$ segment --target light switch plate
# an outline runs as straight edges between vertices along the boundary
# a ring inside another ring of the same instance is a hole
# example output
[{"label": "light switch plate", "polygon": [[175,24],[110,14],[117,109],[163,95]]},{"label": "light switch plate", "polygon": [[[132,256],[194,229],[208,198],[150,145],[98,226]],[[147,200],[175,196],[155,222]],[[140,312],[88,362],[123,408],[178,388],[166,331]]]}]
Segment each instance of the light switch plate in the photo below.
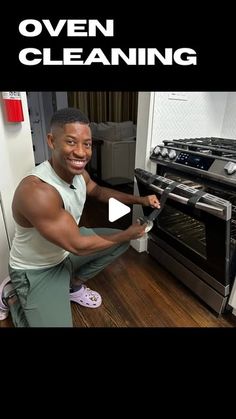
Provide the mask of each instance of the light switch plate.
[{"label": "light switch plate", "polygon": [[186,101],[188,100],[187,93],[185,92],[170,92],[168,96],[168,99],[173,100],[177,100]]}]

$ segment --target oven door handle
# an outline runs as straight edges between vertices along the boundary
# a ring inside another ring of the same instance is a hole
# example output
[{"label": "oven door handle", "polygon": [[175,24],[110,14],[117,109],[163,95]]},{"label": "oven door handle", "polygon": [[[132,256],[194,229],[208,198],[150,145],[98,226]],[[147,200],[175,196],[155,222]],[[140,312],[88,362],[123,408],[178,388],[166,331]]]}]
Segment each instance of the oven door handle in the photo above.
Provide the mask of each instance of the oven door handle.
[{"label": "oven door handle", "polygon": [[[195,208],[197,208],[210,213],[217,216],[222,216],[224,212],[224,209],[222,208],[216,207],[212,205],[201,202],[198,201],[195,205]],[[174,193],[170,192],[168,195],[168,197],[169,197],[176,201],[185,204],[186,206],[190,198],[183,197]],[[165,190],[155,185],[150,185],[150,188],[156,190],[157,190],[162,193]]]},{"label": "oven door handle", "polygon": [[223,214],[224,210],[223,208],[216,207],[212,205],[201,202],[197,202],[195,205],[195,207],[203,210],[205,209],[207,212],[211,212],[213,214],[217,214],[215,215],[222,214]]}]

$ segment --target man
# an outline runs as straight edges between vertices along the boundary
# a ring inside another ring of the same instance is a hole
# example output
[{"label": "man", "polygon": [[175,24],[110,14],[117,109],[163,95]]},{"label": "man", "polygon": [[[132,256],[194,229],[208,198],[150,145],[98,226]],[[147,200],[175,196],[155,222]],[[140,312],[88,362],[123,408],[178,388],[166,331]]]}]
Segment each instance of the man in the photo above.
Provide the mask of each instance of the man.
[{"label": "man", "polygon": [[105,203],[111,196],[126,204],[139,204],[159,208],[159,202],[155,195],[140,197],[122,193],[111,189],[98,186],[90,177],[84,168],[91,158],[92,150],[92,141],[88,118],[77,109],[67,108],[56,111],[51,122],[51,131],[48,135],[48,144],[52,153],[51,159],[42,163],[33,169],[31,173],[20,182],[15,193],[12,206],[16,227],[15,235],[10,253],[9,270],[11,281],[7,281],[1,286],[0,299],[0,308],[5,313],[10,309],[14,325],[18,327],[72,327],[72,319],[70,301],[74,301],[83,306],[90,308],[98,308],[102,301],[101,296],[84,285],[87,280],[97,274],[129,248],[129,240],[139,238],[145,233],[145,225],[135,223],[125,230],[98,228],[90,229],[78,226],[87,195]]}]

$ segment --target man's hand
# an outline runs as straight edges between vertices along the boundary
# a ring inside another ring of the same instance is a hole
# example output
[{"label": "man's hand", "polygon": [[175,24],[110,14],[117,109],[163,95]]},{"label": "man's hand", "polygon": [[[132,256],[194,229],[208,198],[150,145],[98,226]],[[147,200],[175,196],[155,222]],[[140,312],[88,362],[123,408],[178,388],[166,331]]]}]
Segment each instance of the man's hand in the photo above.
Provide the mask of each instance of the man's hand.
[{"label": "man's hand", "polygon": [[137,222],[133,224],[123,232],[126,236],[126,240],[128,241],[138,239],[142,237],[145,233],[145,229],[147,226],[147,224],[145,222],[142,226],[140,223],[141,222]]},{"label": "man's hand", "polygon": [[156,195],[147,195],[149,196],[141,197],[141,205],[145,206],[149,206],[153,208],[160,208],[160,204],[158,198],[157,199]]}]

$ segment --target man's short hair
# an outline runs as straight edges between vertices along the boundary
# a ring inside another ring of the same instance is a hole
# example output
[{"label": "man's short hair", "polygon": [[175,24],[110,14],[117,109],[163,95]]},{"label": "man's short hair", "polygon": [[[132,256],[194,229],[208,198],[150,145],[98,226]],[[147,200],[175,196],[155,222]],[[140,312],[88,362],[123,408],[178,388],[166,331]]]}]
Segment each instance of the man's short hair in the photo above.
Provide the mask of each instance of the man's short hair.
[{"label": "man's short hair", "polygon": [[51,119],[51,123],[50,124],[51,128],[58,126],[63,127],[65,124],[78,122],[84,124],[90,124],[90,122],[87,116],[82,112],[78,109],[69,107],[67,108],[60,109],[54,113]]}]

